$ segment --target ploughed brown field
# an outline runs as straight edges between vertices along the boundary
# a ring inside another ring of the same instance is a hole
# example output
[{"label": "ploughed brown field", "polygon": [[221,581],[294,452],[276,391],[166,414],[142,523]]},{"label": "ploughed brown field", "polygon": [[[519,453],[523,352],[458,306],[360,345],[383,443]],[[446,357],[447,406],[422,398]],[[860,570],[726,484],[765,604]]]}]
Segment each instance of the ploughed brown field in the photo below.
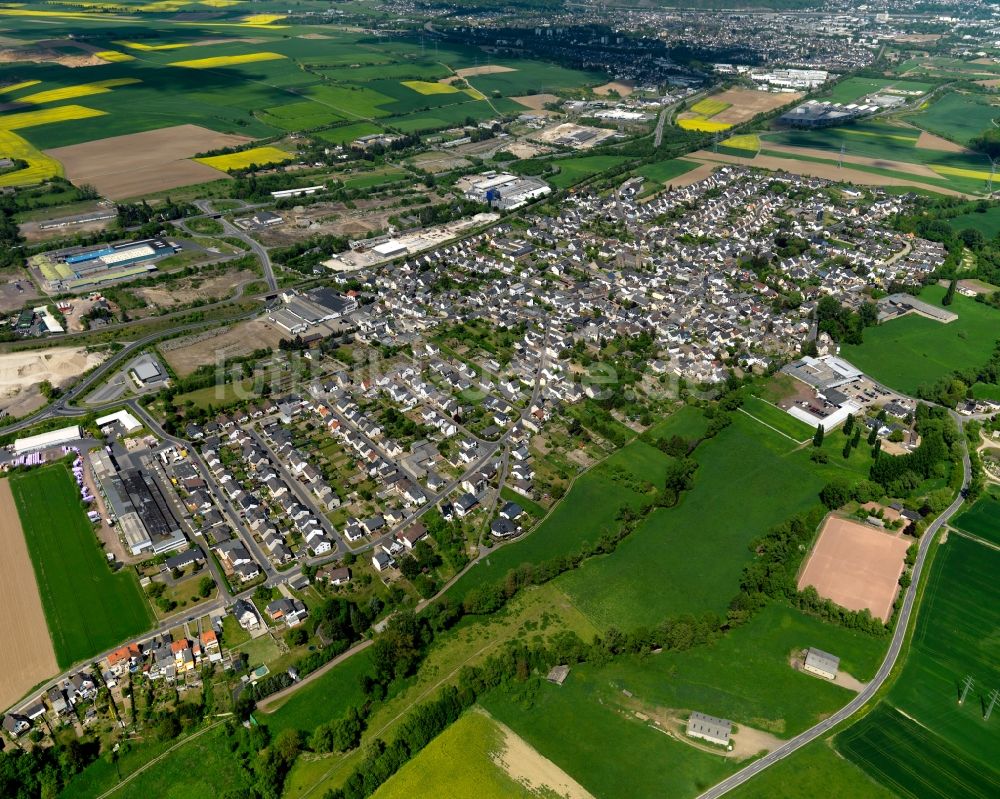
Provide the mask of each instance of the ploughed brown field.
[{"label": "ploughed brown field", "polygon": [[799,591],[812,584],[820,595],[847,609],[857,611],[867,608],[875,618],[887,621],[899,588],[898,581],[902,573],[909,541],[899,535],[846,519],[831,516],[826,522],[798,580]]},{"label": "ploughed brown field", "polygon": [[58,673],[56,658],[48,631],[31,561],[8,480],[2,479],[0,483],[0,548],[4,552],[0,562],[0,706],[5,709],[23,697],[31,688]]},{"label": "ploughed brown field", "polygon": [[186,124],[141,133],[117,136],[45,151],[64,165],[66,177],[76,184],[91,184],[104,196],[117,200],[220,179],[227,179],[227,175],[206,165],[188,159],[199,153],[246,143],[251,140],[246,137],[220,133],[193,124]]}]

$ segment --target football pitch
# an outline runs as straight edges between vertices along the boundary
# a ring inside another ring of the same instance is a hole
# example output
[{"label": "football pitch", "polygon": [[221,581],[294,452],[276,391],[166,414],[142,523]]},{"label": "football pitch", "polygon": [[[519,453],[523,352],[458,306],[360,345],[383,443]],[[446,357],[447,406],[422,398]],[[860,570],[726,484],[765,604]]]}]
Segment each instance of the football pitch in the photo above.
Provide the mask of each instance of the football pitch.
[{"label": "football pitch", "polygon": [[64,464],[56,464],[12,476],[11,485],[33,564],[46,618],[59,666],[64,667],[93,656],[149,628],[153,618],[132,571],[111,572],[81,506],[78,489]]}]

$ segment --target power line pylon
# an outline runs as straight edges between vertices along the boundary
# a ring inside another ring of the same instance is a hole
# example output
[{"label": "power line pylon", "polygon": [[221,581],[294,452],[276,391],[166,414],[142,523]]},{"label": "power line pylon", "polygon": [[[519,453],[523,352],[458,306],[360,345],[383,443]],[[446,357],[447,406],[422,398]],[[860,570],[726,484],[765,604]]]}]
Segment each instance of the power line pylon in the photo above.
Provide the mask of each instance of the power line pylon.
[{"label": "power line pylon", "polygon": [[959,701],[960,705],[964,704],[967,694],[974,684],[974,680],[971,675],[967,675],[964,680],[961,695]]}]

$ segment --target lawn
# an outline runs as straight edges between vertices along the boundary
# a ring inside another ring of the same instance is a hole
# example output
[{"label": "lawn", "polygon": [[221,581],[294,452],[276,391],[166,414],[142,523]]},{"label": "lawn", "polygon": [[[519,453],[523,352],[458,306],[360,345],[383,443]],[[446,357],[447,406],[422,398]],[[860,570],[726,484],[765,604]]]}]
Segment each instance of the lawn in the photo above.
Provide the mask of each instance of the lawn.
[{"label": "lawn", "polygon": [[1000,108],[991,104],[985,96],[951,91],[936,99],[925,111],[906,117],[915,125],[950,140],[967,145],[971,139],[994,126],[993,120],[1000,116]]},{"label": "lawn", "polygon": [[[862,345],[843,345],[841,356],[886,385],[909,394],[914,394],[920,385],[932,383],[958,369],[982,365],[987,361],[1000,335],[1000,312],[986,305],[957,294],[949,309],[960,316],[955,322],[944,324],[913,314],[867,329]],[[939,306],[946,290],[940,286],[929,286],[919,296],[923,300]]]},{"label": "lawn", "polygon": [[602,700],[611,692],[596,694],[596,681],[580,674],[581,668],[576,667],[561,687],[536,678],[525,684],[514,684],[509,692],[499,689],[480,701],[491,715],[511,728],[541,754],[556,764],[596,797],[603,799],[625,796],[636,799],[669,797],[675,799],[695,796],[738,769],[737,763],[673,739],[651,725]]},{"label": "lawn", "polygon": [[749,543],[771,526],[813,506],[824,481],[810,466],[807,456],[792,452],[796,445],[743,413],[736,412],[731,425],[698,447],[693,456],[699,464],[693,489],[686,493],[677,507],[655,510],[611,555],[593,558],[558,580],[579,608],[600,627],[618,626],[627,629],[644,624],[653,625],[670,615],[711,611],[722,613],[737,592],[742,567],[750,560]]},{"label": "lawn", "polygon": [[878,781],[902,797],[913,799],[990,799],[1000,794],[1000,774],[982,764],[969,761],[962,750],[948,744],[928,728],[883,703],[864,719],[836,737],[837,749]]},{"label": "lawn", "polygon": [[810,439],[815,432],[811,426],[792,416],[782,409],[757,396],[747,396],[743,404],[743,409],[759,421],[795,440],[800,442]]},{"label": "lawn", "polygon": [[726,795],[732,799],[800,799],[807,796],[835,797],[839,799],[894,799],[895,795],[851,762],[835,752],[829,739],[823,739],[809,744],[791,756],[771,766],[740,787]]},{"label": "lawn", "polygon": [[954,526],[966,531],[983,539],[1000,545],[1000,487],[994,485],[989,487],[987,491],[970,507],[966,509],[950,523]]},{"label": "lawn", "polygon": [[112,574],[91,526],[82,509],[78,489],[64,463],[36,469],[11,477],[11,485],[35,570],[38,586],[58,663],[61,668],[93,656],[148,629],[152,624],[152,616],[134,573],[128,569]]},{"label": "lawn", "polygon": [[530,798],[543,795],[527,789],[508,775],[491,757],[492,753],[504,751],[504,735],[497,723],[482,712],[470,711],[463,716],[432,741],[374,794],[374,799],[403,799],[451,797],[474,797],[484,799]]},{"label": "lawn", "polygon": [[555,160],[551,162],[559,168],[559,172],[547,179],[554,186],[560,189],[569,187],[593,175],[624,163],[627,159],[621,156],[601,155],[594,155]]},{"label": "lawn", "polygon": [[635,174],[639,175],[661,186],[666,186],[674,179],[698,167],[699,163],[682,159],[671,159],[654,163],[643,166],[635,170]]}]

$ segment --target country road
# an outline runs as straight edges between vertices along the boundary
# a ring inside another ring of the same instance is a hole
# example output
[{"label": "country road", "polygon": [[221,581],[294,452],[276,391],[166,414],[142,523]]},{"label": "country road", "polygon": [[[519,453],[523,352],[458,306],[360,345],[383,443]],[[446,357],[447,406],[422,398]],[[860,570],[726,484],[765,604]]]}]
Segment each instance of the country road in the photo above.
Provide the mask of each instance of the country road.
[{"label": "country road", "polygon": [[930,546],[939,531],[964,503],[964,492],[971,480],[971,466],[965,437],[962,435],[963,449],[963,487],[954,501],[928,528],[920,539],[917,557],[913,569],[911,582],[906,591],[888,651],[876,675],[856,697],[837,712],[701,794],[697,799],[716,799],[743,784],[767,768],[781,761],[826,733],[861,710],[878,692],[889,678],[902,650],[907,635],[909,623],[914,610],[922,570]]}]

